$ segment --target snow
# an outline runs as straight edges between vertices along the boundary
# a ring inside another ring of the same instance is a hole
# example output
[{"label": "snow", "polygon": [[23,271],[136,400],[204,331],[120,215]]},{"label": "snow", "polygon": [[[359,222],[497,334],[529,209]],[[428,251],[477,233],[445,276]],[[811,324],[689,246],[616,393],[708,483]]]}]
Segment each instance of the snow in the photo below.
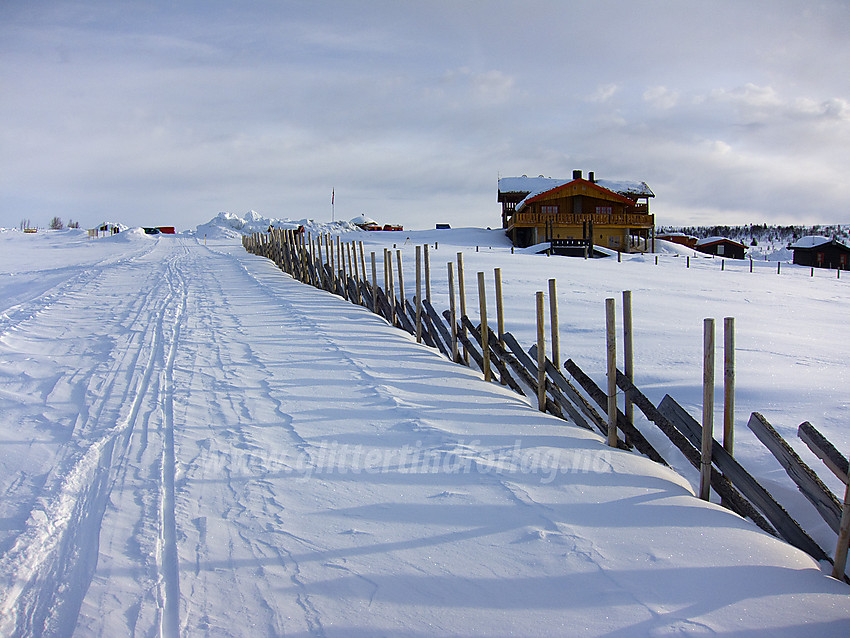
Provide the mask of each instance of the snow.
[{"label": "snow", "polygon": [[377,225],[377,222],[373,219],[364,214],[362,214],[350,220],[350,224],[351,223],[358,226],[363,225]]},{"label": "snow", "polygon": [[832,239],[821,236],[804,236],[792,244],[790,248],[812,248],[827,243],[831,243]]},{"label": "snow", "polygon": [[317,222],[311,219],[304,219],[296,220],[267,217],[253,210],[242,216],[229,212],[221,212],[208,222],[197,226],[193,234],[199,238],[218,239],[234,238],[259,232],[266,232],[269,227],[295,230],[301,227],[314,233],[327,232],[346,232],[359,230],[354,222],[339,221],[335,222]]},{"label": "snow", "polygon": [[710,245],[715,243],[727,241],[739,244],[741,243],[721,236],[712,236],[708,237],[699,239],[696,243],[697,246],[701,246]]},{"label": "snow", "polygon": [[[81,232],[0,233],[0,581],[0,635],[493,636],[517,635],[654,636],[695,633],[759,636],[846,636],[850,627],[850,588],[827,577],[812,559],[722,508],[693,497],[694,477],[605,446],[601,437],[536,411],[526,399],[448,361],[364,309],[294,281],[267,260],[244,253],[238,235],[278,223],[340,231],[374,251],[393,246],[404,254],[407,295],[414,291],[413,250],[429,242],[434,299],[446,299],[445,264],[463,250],[470,296],[475,272],[502,268],[509,328],[525,345],[533,342],[533,294],[555,276],[560,284],[562,349],[598,379],[604,362],[603,300],[625,288],[634,290],[637,382],[655,401],[668,391],[693,412],[699,395],[702,315],[738,317],[739,421],[758,408],[789,438],[803,414],[846,451],[847,340],[823,338],[842,333],[849,301],[846,279],[809,276],[809,269],[772,269],[699,258],[687,269],[676,254],[624,256],[623,262],[513,254],[502,232],[479,229],[367,233],[343,225],[223,214],[191,233],[164,238],[129,230],[108,239],[88,239]],[[742,427],[735,448],[743,462],[778,489],[796,492]]]}]

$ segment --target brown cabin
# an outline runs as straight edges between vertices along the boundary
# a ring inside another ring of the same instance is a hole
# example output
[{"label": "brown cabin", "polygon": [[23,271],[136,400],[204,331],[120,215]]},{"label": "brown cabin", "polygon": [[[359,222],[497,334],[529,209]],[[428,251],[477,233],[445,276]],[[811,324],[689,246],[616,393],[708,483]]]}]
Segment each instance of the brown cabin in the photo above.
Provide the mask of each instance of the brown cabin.
[{"label": "brown cabin", "polygon": [[623,252],[642,252],[654,250],[654,216],[649,213],[649,198],[655,196],[644,182],[618,182],[606,180],[596,180],[593,172],[584,180],[581,170],[575,170],[571,181],[541,177],[500,178],[498,199],[502,206],[502,225],[516,247],[525,247],[544,242],[552,242],[552,246],[595,245]]},{"label": "brown cabin", "polygon": [[740,259],[744,260],[745,256],[746,246],[739,242],[723,237],[710,237],[701,239],[696,242],[695,249],[700,252],[727,258]]},{"label": "brown cabin", "polygon": [[793,264],[822,268],[850,270],[850,248],[834,239],[817,236],[806,236],[794,243],[791,247],[793,251]]},{"label": "brown cabin", "polygon": [[684,246],[695,250],[698,238],[694,236],[681,233],[667,233],[656,235],[656,239],[667,241]]}]

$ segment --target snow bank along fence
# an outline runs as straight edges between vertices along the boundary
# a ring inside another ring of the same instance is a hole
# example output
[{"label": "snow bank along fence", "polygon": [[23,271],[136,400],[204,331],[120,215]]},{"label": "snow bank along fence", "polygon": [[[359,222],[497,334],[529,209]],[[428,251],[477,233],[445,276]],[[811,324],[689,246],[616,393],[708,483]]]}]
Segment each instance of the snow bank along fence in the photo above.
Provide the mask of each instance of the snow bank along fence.
[{"label": "snow bank along fence", "polygon": [[[753,412],[747,425],[776,458],[837,537],[834,558],[824,551],[781,505],[734,457],[734,318],[724,318],[724,423],[722,444],[714,439],[715,319],[704,320],[704,392],[701,424],[667,394],[656,407],[634,383],[630,291],[623,291],[623,327],[624,371],[617,370],[617,352],[615,298],[606,299],[607,388],[603,390],[570,358],[563,363],[566,376],[554,362],[561,361],[559,340],[556,280],[548,280],[550,342],[549,357],[546,351],[546,295],[542,290],[535,294],[537,322],[536,342],[527,352],[505,328],[501,270],[494,268],[496,324],[494,331],[489,323],[485,273],[477,272],[479,324],[474,324],[468,315],[463,253],[447,265],[449,307],[440,315],[432,304],[429,245],[416,246],[416,293],[413,300],[405,296],[401,250],[384,249],[382,257],[371,251],[368,262],[362,242],[343,242],[340,237],[278,229],[243,237],[243,246],[251,253],[267,257],[294,278],[368,308],[458,364],[477,365],[486,380],[498,382],[523,395],[535,398],[539,409],[604,435],[611,446],[636,450],[658,463],[669,465],[634,423],[635,406],[664,434],[700,474],[700,497],[708,501],[712,488],[721,499],[721,504],[817,559],[833,564],[833,576],[850,582],[845,574],[850,528],[850,463],[808,421],[799,426],[798,436],[846,486],[843,501],[836,497],[761,414]],[[618,409],[618,387],[624,394],[623,410]],[[382,260],[383,287],[378,280],[378,261]]]}]

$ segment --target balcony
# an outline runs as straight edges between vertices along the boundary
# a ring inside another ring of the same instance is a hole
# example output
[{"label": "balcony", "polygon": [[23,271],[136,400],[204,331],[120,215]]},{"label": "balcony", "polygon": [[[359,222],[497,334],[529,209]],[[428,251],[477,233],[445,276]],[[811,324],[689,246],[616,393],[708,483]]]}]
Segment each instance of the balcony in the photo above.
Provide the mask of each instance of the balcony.
[{"label": "balcony", "polygon": [[590,221],[595,226],[619,226],[635,228],[652,228],[654,224],[654,215],[635,213],[622,213],[604,214],[592,213],[576,214],[566,213],[548,214],[522,211],[513,215],[510,223],[514,226],[542,226],[548,223],[552,223],[556,226],[579,226]]}]

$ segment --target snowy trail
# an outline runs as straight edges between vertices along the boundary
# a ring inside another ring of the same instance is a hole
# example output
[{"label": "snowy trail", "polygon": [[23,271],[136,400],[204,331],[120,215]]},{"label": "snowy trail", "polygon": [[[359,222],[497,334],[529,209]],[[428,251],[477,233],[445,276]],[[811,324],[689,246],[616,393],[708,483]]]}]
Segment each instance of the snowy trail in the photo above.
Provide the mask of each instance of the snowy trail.
[{"label": "snowy trail", "polygon": [[162,238],[131,246],[92,276],[68,279],[60,294],[32,298],[0,336],[0,409],[20,435],[3,443],[0,548],[0,635],[272,636],[668,635],[689,632],[739,632],[748,636],[845,636],[850,625],[849,588],[825,577],[811,559],[719,507],[695,500],[685,480],[648,460],[606,448],[598,436],[536,412],[521,398],[416,344],[369,312],[299,283],[230,242],[207,248],[187,238]]}]

